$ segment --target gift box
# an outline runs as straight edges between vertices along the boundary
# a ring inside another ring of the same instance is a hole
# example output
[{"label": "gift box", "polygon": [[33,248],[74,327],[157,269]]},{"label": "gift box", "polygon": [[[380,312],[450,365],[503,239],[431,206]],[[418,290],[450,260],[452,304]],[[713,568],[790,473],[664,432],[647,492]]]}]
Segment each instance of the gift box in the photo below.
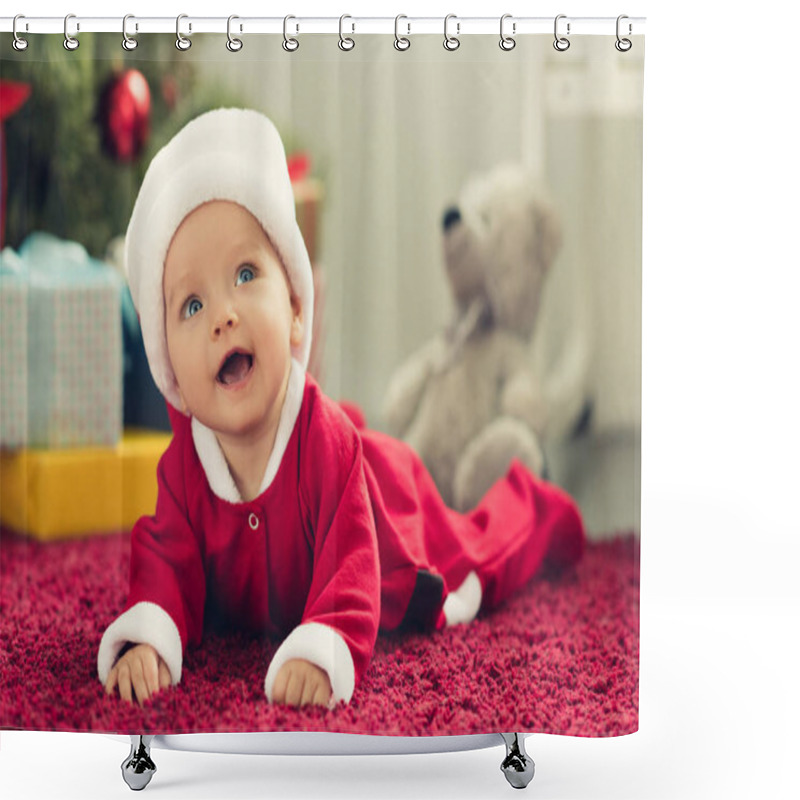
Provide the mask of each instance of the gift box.
[{"label": "gift box", "polygon": [[113,448],[27,449],[0,453],[0,521],[6,527],[42,540],[52,540],[129,530],[140,516],[154,514],[157,494],[157,465],[171,438],[171,434],[131,429],[125,431],[120,442]]},{"label": "gift box", "polygon": [[[122,279],[104,264],[90,259],[81,245],[63,241],[46,234],[36,233],[26,239],[19,251],[27,292],[27,358],[24,362],[17,357],[3,371],[2,396],[11,398],[18,390],[25,399],[27,418],[27,438],[13,446],[61,448],[84,446],[112,446],[119,441],[122,431],[122,343],[120,297]],[[3,349],[6,341],[4,321]]]},{"label": "gift box", "polygon": [[0,252],[0,447],[17,448],[25,445],[27,439],[28,425],[27,363],[28,355],[28,284],[23,262],[9,247]]}]

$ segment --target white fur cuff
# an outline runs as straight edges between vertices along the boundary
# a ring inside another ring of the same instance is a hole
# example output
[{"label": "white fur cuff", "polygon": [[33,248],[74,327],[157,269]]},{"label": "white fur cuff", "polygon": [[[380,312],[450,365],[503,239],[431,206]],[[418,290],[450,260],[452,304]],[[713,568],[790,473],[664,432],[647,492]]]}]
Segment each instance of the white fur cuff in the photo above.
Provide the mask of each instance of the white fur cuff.
[{"label": "white fur cuff", "polygon": [[269,666],[265,680],[265,691],[267,698],[271,703],[274,683],[280,669],[288,661],[294,659],[304,659],[324,670],[328,675],[332,689],[334,702],[350,702],[355,686],[355,667],[350,650],[341,635],[333,629],[320,623],[306,623],[295,628],[278,649]]},{"label": "white fur cuff", "polygon": [[98,675],[101,683],[105,684],[121,650],[128,643],[148,643],[157,651],[168,667],[173,685],[179,684],[182,668],[182,647],[178,629],[171,617],[158,605],[148,602],[140,602],[135,605],[118,617],[106,630],[101,640],[98,655]]}]

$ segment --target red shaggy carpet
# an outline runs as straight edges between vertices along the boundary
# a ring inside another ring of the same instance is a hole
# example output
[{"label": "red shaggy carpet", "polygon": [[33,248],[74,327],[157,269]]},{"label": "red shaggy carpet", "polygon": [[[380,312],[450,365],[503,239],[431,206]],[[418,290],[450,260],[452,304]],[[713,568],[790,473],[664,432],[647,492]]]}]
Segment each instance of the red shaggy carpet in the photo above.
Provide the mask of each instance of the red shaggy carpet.
[{"label": "red shaggy carpet", "polygon": [[39,730],[177,733],[185,732],[302,730],[405,735],[454,735],[506,730],[596,736],[627,734],[637,730],[639,561],[638,540],[632,536],[590,545],[578,567],[565,575],[537,577],[504,607],[471,623],[430,635],[380,635],[371,665],[349,704],[333,710],[301,710],[269,705],[263,694],[263,678],[277,643],[239,636],[208,636],[201,647],[187,653],[181,686],[161,693],[144,710],[105,696],[96,674],[96,654],[102,632],[122,608],[127,592],[128,534],[73,542],[40,544],[2,531],[0,535],[0,727]]}]

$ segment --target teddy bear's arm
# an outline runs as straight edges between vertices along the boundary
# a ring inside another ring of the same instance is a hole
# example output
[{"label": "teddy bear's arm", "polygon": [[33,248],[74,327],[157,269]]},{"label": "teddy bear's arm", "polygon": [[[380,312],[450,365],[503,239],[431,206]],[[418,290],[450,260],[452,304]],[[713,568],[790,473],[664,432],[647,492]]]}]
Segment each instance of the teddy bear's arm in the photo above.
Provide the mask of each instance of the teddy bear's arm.
[{"label": "teddy bear's arm", "polygon": [[443,343],[439,337],[425,344],[398,368],[390,380],[383,406],[383,416],[388,432],[397,437],[403,437],[411,425],[417,413],[421,399],[428,385],[428,381],[442,357]]},{"label": "teddy bear's arm", "polygon": [[523,421],[538,435],[542,435],[545,431],[547,423],[547,407],[538,383],[532,372],[526,369],[519,369],[506,380],[500,397],[500,408],[501,414]]},{"label": "teddy bear's arm", "polygon": [[455,468],[453,483],[453,500],[455,509],[464,512],[474,508],[496,480],[506,473],[513,459],[518,459],[537,475],[541,475],[544,467],[544,458],[538,438],[529,426],[519,419],[504,415],[493,420],[467,444]]}]

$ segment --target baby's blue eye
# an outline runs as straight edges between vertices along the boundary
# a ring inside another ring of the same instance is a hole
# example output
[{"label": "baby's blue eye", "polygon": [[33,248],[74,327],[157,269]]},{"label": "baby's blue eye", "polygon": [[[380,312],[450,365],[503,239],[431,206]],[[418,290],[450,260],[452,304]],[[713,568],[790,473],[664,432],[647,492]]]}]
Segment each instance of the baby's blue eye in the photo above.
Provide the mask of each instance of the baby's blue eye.
[{"label": "baby's blue eye", "polygon": [[198,299],[194,298],[189,301],[185,307],[184,314],[184,318],[189,318],[200,311],[202,308],[202,303]]},{"label": "baby's blue eye", "polygon": [[240,285],[241,283],[245,283],[253,280],[255,276],[252,268],[244,266],[240,269],[238,273],[237,278],[236,285]]}]

